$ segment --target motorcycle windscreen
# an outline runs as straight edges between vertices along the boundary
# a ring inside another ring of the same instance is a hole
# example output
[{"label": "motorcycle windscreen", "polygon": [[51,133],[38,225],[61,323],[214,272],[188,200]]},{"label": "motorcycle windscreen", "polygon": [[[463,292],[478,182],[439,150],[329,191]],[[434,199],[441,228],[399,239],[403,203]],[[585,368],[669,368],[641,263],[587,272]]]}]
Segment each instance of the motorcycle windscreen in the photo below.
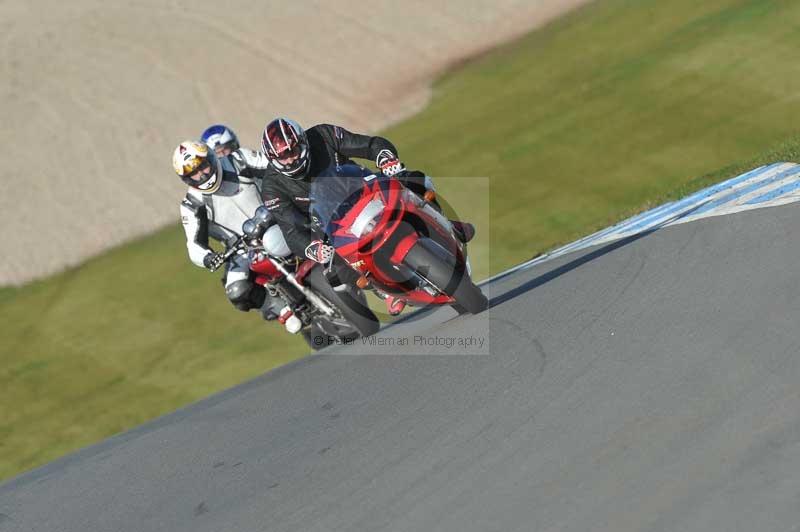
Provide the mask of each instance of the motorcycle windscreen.
[{"label": "motorcycle windscreen", "polygon": [[[310,209],[313,220],[335,245],[340,245],[358,238],[369,230],[372,220],[382,212],[383,206],[375,192],[381,189],[382,179],[355,165],[342,165],[333,172],[321,175],[315,179],[310,188]],[[358,212],[351,212],[356,207]]]}]

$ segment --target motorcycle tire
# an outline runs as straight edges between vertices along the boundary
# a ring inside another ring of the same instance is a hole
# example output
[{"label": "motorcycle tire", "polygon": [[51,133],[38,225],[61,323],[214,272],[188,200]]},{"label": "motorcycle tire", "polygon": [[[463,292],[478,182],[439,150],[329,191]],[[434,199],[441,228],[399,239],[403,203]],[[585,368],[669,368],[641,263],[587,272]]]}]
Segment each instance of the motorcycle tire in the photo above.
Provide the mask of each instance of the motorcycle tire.
[{"label": "motorcycle tire", "polygon": [[472,281],[465,269],[456,264],[456,258],[447,250],[431,239],[422,238],[409,250],[403,262],[433,284],[440,291],[452,297],[455,301],[454,307],[460,314],[464,311],[473,314],[477,314],[487,309],[489,305],[488,299]]},{"label": "motorcycle tire", "polygon": [[365,299],[360,294],[354,295],[350,292],[356,290],[355,288],[341,292],[334,291],[325,277],[322,266],[315,266],[306,277],[304,283],[316,291],[336,308],[346,320],[350,323],[360,336],[365,337],[375,334],[380,328],[379,320],[366,304]]},{"label": "motorcycle tire", "polygon": [[313,351],[318,351],[332,345],[346,344],[354,341],[360,336],[358,332],[353,332],[342,335],[338,338],[329,335],[322,330],[316,323],[312,323],[308,328],[304,329],[301,333],[304,340]]}]

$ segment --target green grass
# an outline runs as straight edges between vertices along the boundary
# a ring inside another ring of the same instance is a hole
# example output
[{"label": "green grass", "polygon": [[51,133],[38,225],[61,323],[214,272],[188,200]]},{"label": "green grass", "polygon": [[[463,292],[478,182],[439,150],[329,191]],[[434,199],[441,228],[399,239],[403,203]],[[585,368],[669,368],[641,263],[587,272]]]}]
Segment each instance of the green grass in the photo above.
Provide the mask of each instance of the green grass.
[{"label": "green grass", "polygon": [[189,264],[184,254],[185,246],[181,229],[175,226],[156,235],[115,250],[80,267],[47,280],[0,294],[0,334],[3,338],[2,365],[0,372],[0,476],[8,476],[140,423],[293,359],[302,352],[303,341],[286,334],[275,334],[254,314],[239,313],[228,303],[218,279]]},{"label": "green grass", "polygon": [[[471,249],[477,277],[483,277],[614,222],[635,212],[770,161],[799,159],[800,143],[794,121],[800,114],[800,65],[795,59],[800,39],[800,4],[787,1],[601,0],[511,45],[485,55],[439,81],[430,107],[422,114],[385,132],[399,147],[406,162],[437,176],[482,176],[489,179],[437,178],[439,191],[463,218],[477,221],[479,234]],[[217,279],[188,263],[181,229],[176,226],[108,253],[66,273],[17,289],[0,289],[0,334],[3,338],[0,377],[0,479],[21,472],[253,376],[305,353],[303,342],[261,322],[256,315],[236,312],[227,302]]]},{"label": "green grass", "polygon": [[[668,196],[672,190],[689,190],[698,177],[756,157],[798,133],[795,117],[800,116],[800,64],[794,59],[800,42],[800,4],[788,1],[679,0],[663,1],[601,0],[507,47],[488,54],[438,83],[432,105],[421,115],[389,130],[408,162],[425,167],[433,175],[489,176],[490,180],[491,241],[479,240],[474,248],[491,246],[489,270],[495,272],[610,223],[653,199]],[[453,205],[469,205],[470,190],[448,190],[448,197]]]}]

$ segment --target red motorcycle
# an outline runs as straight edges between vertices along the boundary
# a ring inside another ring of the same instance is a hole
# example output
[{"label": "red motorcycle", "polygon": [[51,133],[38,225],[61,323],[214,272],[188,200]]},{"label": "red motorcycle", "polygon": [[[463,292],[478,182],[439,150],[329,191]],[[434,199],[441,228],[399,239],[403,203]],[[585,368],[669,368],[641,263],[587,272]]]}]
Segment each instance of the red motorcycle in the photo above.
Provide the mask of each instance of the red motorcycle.
[{"label": "red motorcycle", "polygon": [[360,288],[372,287],[382,298],[389,294],[405,298],[410,305],[451,305],[460,313],[478,314],[488,307],[488,299],[471,280],[465,245],[455,238],[450,221],[435,208],[428,199],[419,196],[403,186],[399,179],[376,174],[354,164],[344,164],[328,170],[314,180],[310,193],[312,219],[341,257],[360,274],[357,284]]},{"label": "red motorcycle", "polygon": [[257,284],[263,285],[272,297],[279,297],[285,305],[277,320],[291,333],[302,335],[310,347],[317,350],[343,340],[351,341],[357,337],[374,335],[380,328],[379,320],[369,308],[363,291],[358,287],[342,284],[332,287],[322,265],[308,259],[295,257],[289,249],[278,226],[274,222],[268,210],[263,206],[258,208],[254,216],[243,224],[242,235],[227,244],[223,259],[227,261],[236,254],[246,254]]}]

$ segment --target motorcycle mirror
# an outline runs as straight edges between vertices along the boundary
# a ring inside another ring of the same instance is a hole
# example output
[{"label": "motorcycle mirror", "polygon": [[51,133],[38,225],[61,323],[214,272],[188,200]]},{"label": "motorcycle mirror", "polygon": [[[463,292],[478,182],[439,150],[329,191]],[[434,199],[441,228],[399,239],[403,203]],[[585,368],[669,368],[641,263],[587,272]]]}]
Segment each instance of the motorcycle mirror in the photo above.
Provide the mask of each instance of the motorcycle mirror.
[{"label": "motorcycle mirror", "polygon": [[257,222],[252,219],[249,219],[244,222],[242,226],[242,230],[243,234],[250,238],[257,238],[257,234],[259,229]]},{"label": "motorcycle mirror", "polygon": [[270,221],[272,216],[270,212],[266,206],[262,205],[257,208],[254,215],[253,219],[256,223],[260,223],[266,225]]}]

